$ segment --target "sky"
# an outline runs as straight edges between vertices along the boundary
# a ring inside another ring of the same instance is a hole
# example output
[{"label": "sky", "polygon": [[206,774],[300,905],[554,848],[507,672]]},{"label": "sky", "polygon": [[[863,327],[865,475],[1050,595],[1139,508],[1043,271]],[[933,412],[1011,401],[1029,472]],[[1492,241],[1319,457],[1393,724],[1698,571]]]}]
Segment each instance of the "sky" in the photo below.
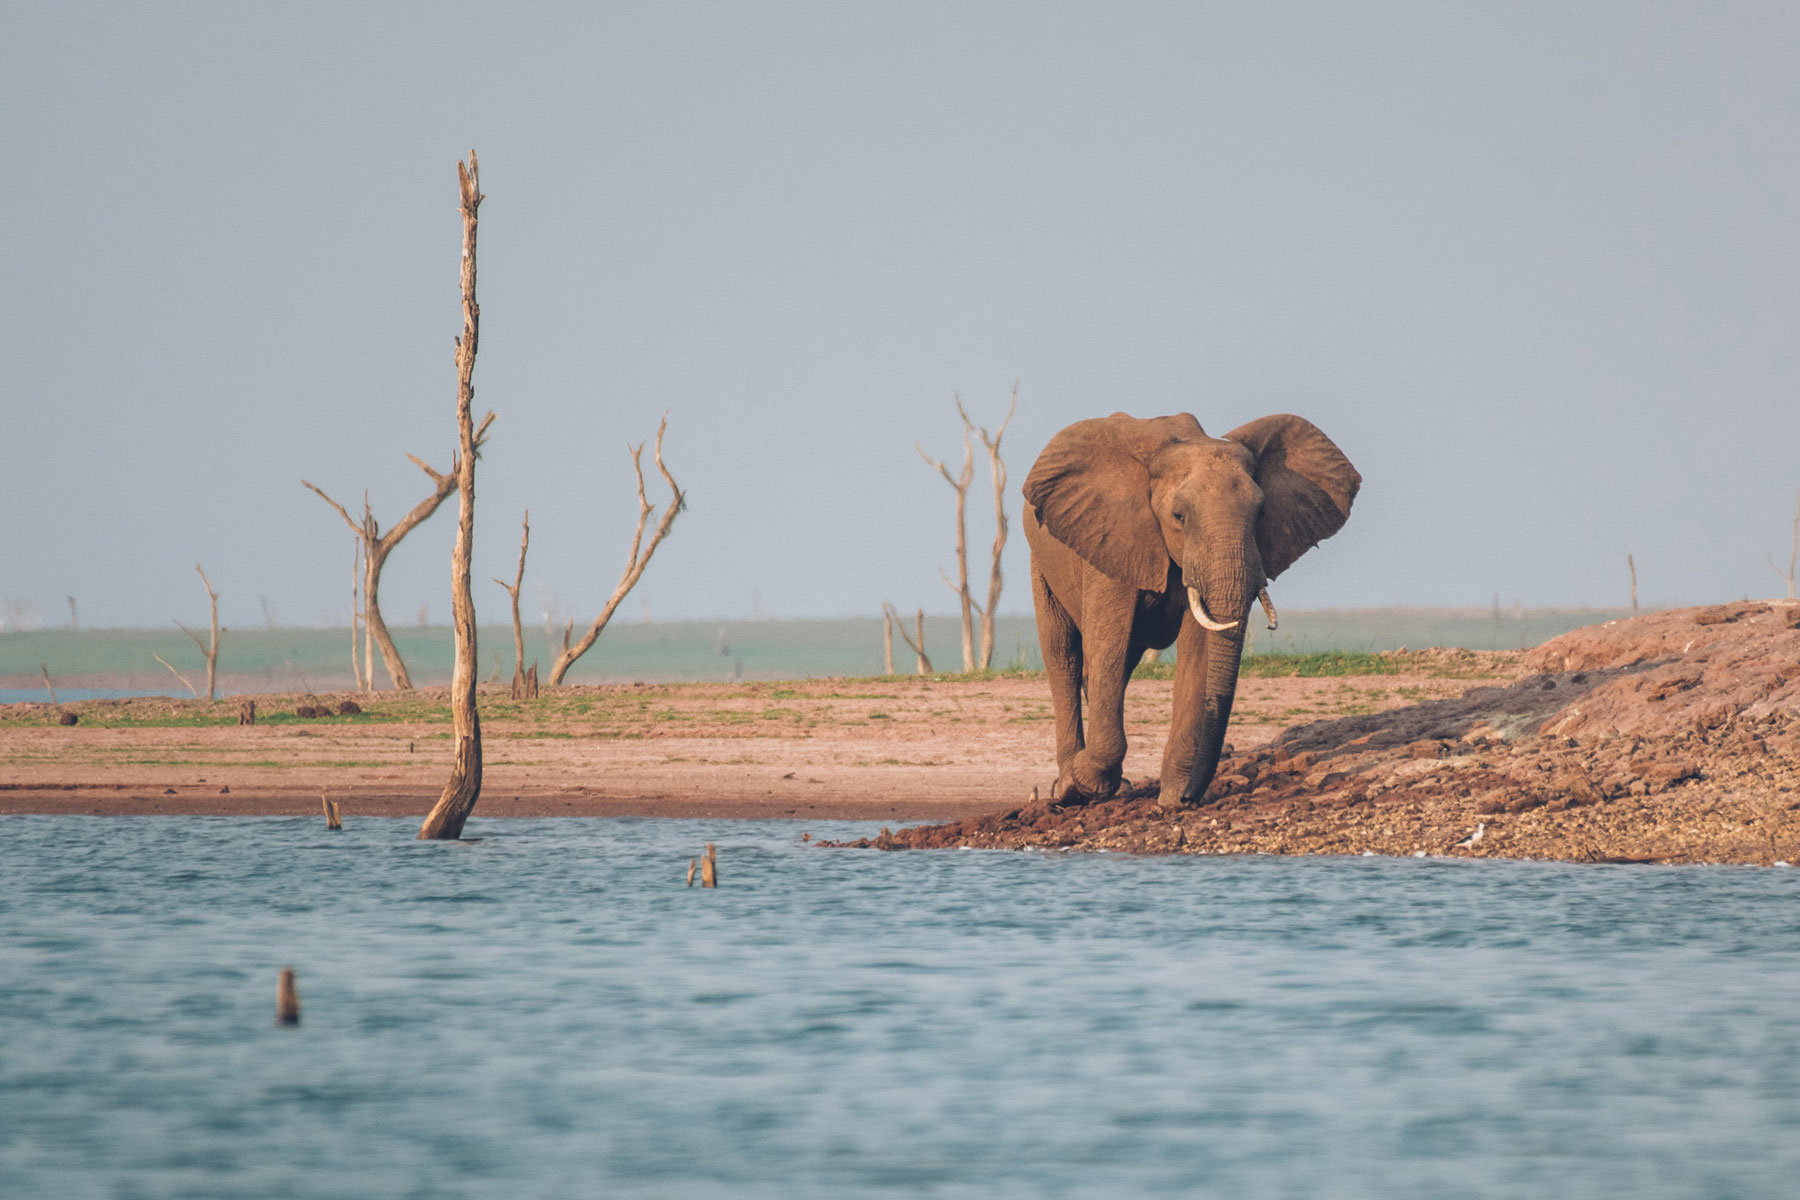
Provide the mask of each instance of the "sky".
[{"label": "sky", "polygon": [[[430,488],[408,453],[448,470],[453,449],[460,234],[454,166],[474,147],[481,162],[479,409],[498,414],[477,471],[476,600],[484,621],[504,621],[524,510],[532,512],[525,619],[593,617],[618,579],[637,512],[628,451],[668,415],[665,458],[690,500],[618,620],[828,616],[953,607],[954,495],[914,448],[960,459],[957,397],[989,428],[1019,399],[1003,443],[1011,519],[1002,612],[1031,611],[1018,485],[1053,432],[1087,416],[1192,412],[1213,435],[1270,412],[1299,412],[1335,439],[1366,479],[1348,525],[1276,582],[1283,607],[1625,605],[1630,554],[1646,605],[1783,594],[1800,471],[1800,7],[1789,4],[690,3],[478,6],[449,4],[3,4],[0,43],[0,505],[0,619],[41,624],[126,625],[204,621],[203,563],[228,625],[346,623],[353,538],[302,478],[393,523]],[[389,559],[381,593],[390,624],[448,621],[452,500]],[[985,461],[977,459],[968,533],[979,582],[993,534]]]}]

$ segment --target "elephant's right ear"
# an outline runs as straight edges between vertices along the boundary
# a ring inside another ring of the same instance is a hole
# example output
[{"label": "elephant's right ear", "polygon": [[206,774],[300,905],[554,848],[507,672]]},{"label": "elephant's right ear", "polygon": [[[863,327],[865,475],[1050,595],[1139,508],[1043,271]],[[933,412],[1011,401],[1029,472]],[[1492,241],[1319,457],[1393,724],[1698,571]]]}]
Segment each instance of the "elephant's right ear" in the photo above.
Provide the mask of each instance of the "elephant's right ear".
[{"label": "elephant's right ear", "polygon": [[1108,577],[1141,589],[1160,592],[1166,588],[1170,558],[1151,504],[1149,472],[1142,458],[1133,453],[1135,438],[1121,436],[1120,419],[1139,427],[1151,424],[1122,416],[1081,421],[1058,432],[1041,453],[1023,484],[1023,493],[1046,531]]}]

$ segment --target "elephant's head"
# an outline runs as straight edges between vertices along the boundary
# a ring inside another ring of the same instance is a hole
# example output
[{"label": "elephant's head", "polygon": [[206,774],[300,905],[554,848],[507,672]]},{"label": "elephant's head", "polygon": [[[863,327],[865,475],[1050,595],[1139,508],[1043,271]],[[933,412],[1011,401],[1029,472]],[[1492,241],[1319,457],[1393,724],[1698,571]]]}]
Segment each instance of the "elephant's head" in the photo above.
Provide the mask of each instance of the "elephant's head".
[{"label": "elephant's head", "polygon": [[[1174,566],[1196,621],[1207,630],[1203,693],[1177,697],[1176,732],[1182,727],[1184,703],[1202,714],[1190,740],[1193,786],[1203,791],[1214,769],[1230,708],[1248,611],[1265,585],[1346,521],[1362,477],[1320,429],[1296,415],[1275,415],[1253,421],[1220,438],[1209,438],[1191,414],[1140,420],[1121,413],[1072,425],[1054,436],[1030,472],[1023,490],[1044,530],[1106,576],[1145,591],[1165,592]],[[1183,799],[1198,798],[1195,790],[1182,780]]]},{"label": "elephant's head", "polygon": [[1072,424],[1051,440],[1025,482],[1024,491],[1045,530],[1106,575],[1144,590],[1164,591],[1171,562],[1178,566],[1200,622],[1210,628],[1242,621],[1261,587],[1345,523],[1362,477],[1324,433],[1308,421],[1293,415],[1264,416],[1220,438],[1209,438],[1190,414],[1142,420],[1121,414]]}]

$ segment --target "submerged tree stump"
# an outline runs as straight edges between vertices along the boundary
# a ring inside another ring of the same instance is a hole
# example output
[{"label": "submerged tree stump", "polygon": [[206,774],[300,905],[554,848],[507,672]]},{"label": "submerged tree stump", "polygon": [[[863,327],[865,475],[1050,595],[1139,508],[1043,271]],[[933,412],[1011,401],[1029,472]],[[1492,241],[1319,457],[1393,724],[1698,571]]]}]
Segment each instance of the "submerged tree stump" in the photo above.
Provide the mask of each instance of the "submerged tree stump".
[{"label": "submerged tree stump", "polygon": [[290,966],[281,969],[278,979],[278,990],[276,1024],[286,1026],[294,1026],[300,1024],[300,1003],[296,986],[294,969]]}]

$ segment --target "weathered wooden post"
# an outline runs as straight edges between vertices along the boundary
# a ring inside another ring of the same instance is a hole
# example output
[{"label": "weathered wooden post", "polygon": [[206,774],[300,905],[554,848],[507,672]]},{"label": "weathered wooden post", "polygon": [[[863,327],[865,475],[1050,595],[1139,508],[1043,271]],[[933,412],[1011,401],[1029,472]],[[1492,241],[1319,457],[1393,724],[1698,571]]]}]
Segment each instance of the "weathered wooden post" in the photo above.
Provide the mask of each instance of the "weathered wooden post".
[{"label": "weathered wooden post", "polygon": [[714,844],[707,842],[701,865],[702,888],[716,888],[718,879]]},{"label": "weathered wooden post", "polygon": [[328,830],[342,830],[341,812],[337,803],[329,799],[323,792],[321,798]]},{"label": "weathered wooden post", "polygon": [[278,979],[278,991],[276,1024],[281,1025],[298,1025],[300,1021],[300,1004],[295,979],[294,969],[290,966],[281,969]]}]

